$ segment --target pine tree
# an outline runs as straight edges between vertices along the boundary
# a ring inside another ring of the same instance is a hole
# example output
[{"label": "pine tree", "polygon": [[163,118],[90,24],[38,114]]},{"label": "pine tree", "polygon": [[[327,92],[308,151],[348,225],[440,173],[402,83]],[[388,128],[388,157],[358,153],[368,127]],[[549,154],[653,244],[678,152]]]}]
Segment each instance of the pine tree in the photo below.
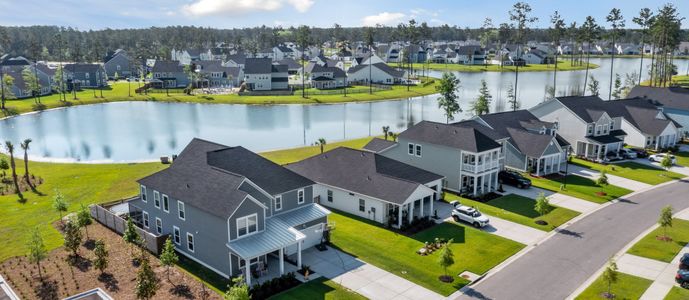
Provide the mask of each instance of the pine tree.
[{"label": "pine tree", "polygon": [[598,96],[599,94],[600,88],[600,84],[598,80],[592,75],[590,75],[590,81],[588,84],[588,89],[590,93],[594,96]]},{"label": "pine tree", "polygon": [[81,232],[76,219],[72,218],[65,224],[64,229],[64,245],[66,250],[71,252],[71,255],[73,259],[77,258],[79,255],[79,248],[82,242],[82,237]]},{"label": "pine tree", "polygon": [[136,279],[135,292],[137,299],[149,299],[153,298],[156,294],[159,287],[159,281],[155,273],[151,267],[148,257],[146,256],[141,258],[141,265],[137,273]]},{"label": "pine tree", "polygon": [[512,84],[510,84],[507,89],[507,98],[511,108],[512,108],[512,111],[516,111],[520,108],[520,104],[516,97],[516,94],[514,88]]},{"label": "pine tree", "polygon": [[109,253],[107,249],[103,240],[98,240],[95,244],[94,253],[96,257],[94,261],[93,262],[95,268],[99,270],[101,274],[103,274],[108,265],[108,259]]},{"label": "pine tree", "polygon": [[474,115],[479,116],[484,114],[488,114],[490,110],[490,105],[492,97],[488,88],[485,80],[481,80],[481,87],[479,90],[479,95],[476,101],[472,103],[471,110],[474,114]]},{"label": "pine tree", "polygon": [[446,117],[446,121],[448,124],[450,120],[454,120],[454,115],[457,113],[462,112],[461,108],[458,102],[458,98],[457,91],[460,86],[460,81],[453,73],[445,72],[440,80],[440,84],[436,88],[440,95],[437,99],[439,108],[441,108],[444,112]]},{"label": "pine tree", "polygon": [[622,97],[623,89],[621,78],[619,74],[615,74],[614,87],[612,94],[612,99],[618,100],[619,99]]}]

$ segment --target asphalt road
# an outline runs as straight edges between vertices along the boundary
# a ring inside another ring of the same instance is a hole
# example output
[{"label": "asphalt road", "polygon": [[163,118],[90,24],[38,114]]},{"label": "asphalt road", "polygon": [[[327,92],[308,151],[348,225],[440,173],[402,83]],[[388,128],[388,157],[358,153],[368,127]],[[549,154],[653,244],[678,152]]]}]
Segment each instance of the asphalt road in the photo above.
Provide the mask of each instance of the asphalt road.
[{"label": "asphalt road", "polygon": [[689,181],[680,181],[631,196],[597,211],[575,223],[544,242],[496,273],[471,287],[460,299],[518,299],[522,300],[533,299],[565,299],[606,263],[615,254],[636,237],[655,224],[658,218],[661,208],[667,205],[672,205],[676,213],[689,207]]}]

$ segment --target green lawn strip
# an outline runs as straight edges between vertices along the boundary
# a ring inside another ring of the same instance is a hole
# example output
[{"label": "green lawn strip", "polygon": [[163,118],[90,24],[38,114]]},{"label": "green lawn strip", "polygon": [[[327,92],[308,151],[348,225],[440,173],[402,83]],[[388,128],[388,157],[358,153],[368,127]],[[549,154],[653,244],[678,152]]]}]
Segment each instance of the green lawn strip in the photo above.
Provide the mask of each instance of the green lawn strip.
[{"label": "green lawn strip", "polygon": [[674,154],[676,158],[676,162],[677,164],[682,166],[689,167],[689,152],[676,152],[678,153],[674,153]]},{"label": "green lawn strip", "polygon": [[[329,217],[329,221],[335,223],[336,227],[332,234],[331,241],[338,248],[378,267],[446,296],[465,286],[469,282],[456,276],[465,270],[478,274],[482,274],[522,249],[525,245],[472,228],[453,223],[443,223],[411,236],[402,235],[381,227],[376,223],[340,212],[334,212]],[[448,269],[448,273],[456,277],[454,283],[443,283],[437,278],[445,272],[437,263],[438,252],[423,257],[415,253],[427,242],[432,241],[436,238],[454,238],[454,243],[451,247],[454,253],[455,264]]]},{"label": "green lawn strip", "polygon": [[[282,165],[298,161],[320,154],[320,146],[306,146],[304,147],[300,147],[288,149],[271,151],[260,153],[260,155],[274,162]],[[361,138],[330,143],[327,143],[324,148],[324,151],[328,151],[338,147],[347,147],[357,149],[361,149],[370,141],[375,137],[364,137],[366,138]]]},{"label": "green lawn strip", "polygon": [[667,229],[667,235],[671,237],[673,241],[662,241],[657,239],[656,237],[664,235],[664,230],[660,227],[654,230],[643,238],[627,251],[627,253],[639,256],[657,260],[669,263],[682,249],[685,245],[689,243],[689,220],[673,219],[673,226]]},{"label": "green lawn strip", "polygon": [[[615,299],[623,300],[626,299],[639,299],[642,294],[649,288],[653,281],[646,279],[623,273],[619,273],[618,280],[617,282],[611,286],[611,293],[615,295]],[[605,299],[602,295],[608,291],[608,285],[600,276],[585,290],[574,299]]]},{"label": "green lawn strip", "polygon": [[[412,67],[417,70],[426,69],[441,71],[473,72],[515,72],[515,66],[502,66],[493,64],[483,65],[467,65],[450,63],[446,64],[440,63],[430,63],[426,64],[416,63]],[[555,69],[554,64],[533,64],[535,65],[530,65],[519,67],[519,72],[533,72],[554,71]],[[579,65],[577,64],[572,65],[570,61],[559,61],[558,66],[558,71],[586,70],[586,64]],[[590,69],[594,69],[599,67],[597,64],[590,63]],[[389,65],[393,67],[397,67],[397,63],[390,63]]]},{"label": "green lawn strip", "polygon": [[312,299],[335,300],[365,300],[366,298],[330,280],[321,277],[300,285],[294,288],[271,297],[268,299],[275,300],[295,300]]},{"label": "green lawn strip", "polygon": [[604,165],[576,158],[572,158],[572,163],[579,166],[599,171],[606,170],[608,174],[617,176],[645,183],[655,185],[673,180],[684,178],[684,175],[664,170],[656,167],[629,161]]},{"label": "green lawn strip", "polygon": [[664,299],[665,300],[684,300],[689,299],[689,290],[687,289],[682,288],[674,286],[673,286],[669,293],[668,293]]},{"label": "green lawn strip", "polygon": [[355,86],[352,90],[365,91],[361,93],[348,93],[346,97],[342,94],[326,95],[315,95],[304,98],[296,91],[294,95],[276,96],[240,96],[236,94],[226,95],[187,95],[177,90],[170,90],[169,96],[164,89],[145,95],[133,92],[138,86],[137,82],[129,84],[122,82],[113,83],[108,87],[103,89],[103,98],[100,97],[100,90],[95,91],[90,89],[77,92],[77,100],[73,99],[73,94],[68,94],[66,103],[60,100],[62,95],[56,94],[41,97],[41,105],[36,105],[34,98],[7,100],[5,115],[11,115],[46,109],[77,105],[124,101],[149,101],[203,103],[232,104],[309,104],[354,102],[396,99],[427,95],[437,93],[435,89],[440,80],[434,80],[433,84],[413,86],[408,91],[406,86],[392,86],[390,90],[377,91],[371,94],[367,92],[368,86]]},{"label": "green lawn strip", "polygon": [[[564,177],[552,178],[544,178],[530,177],[533,186],[560,193],[584,200],[585,200],[597,203],[603,203],[615,199],[632,192],[631,190],[612,185],[599,186],[591,179],[575,175],[567,175],[566,180],[567,185],[565,190],[560,190]],[[598,195],[597,192],[604,192],[606,195]]]},{"label": "green lawn strip", "polygon": [[[489,215],[541,230],[545,231],[549,231],[579,215],[579,213],[565,208],[554,206],[553,210],[542,217],[534,210],[535,200],[533,199],[513,194],[509,194],[499,198],[484,203],[460,197],[458,195],[445,192],[445,201],[450,201],[459,200],[462,204],[477,208],[483,213]],[[538,220],[543,220],[547,222],[547,225],[539,225],[534,222]]]}]

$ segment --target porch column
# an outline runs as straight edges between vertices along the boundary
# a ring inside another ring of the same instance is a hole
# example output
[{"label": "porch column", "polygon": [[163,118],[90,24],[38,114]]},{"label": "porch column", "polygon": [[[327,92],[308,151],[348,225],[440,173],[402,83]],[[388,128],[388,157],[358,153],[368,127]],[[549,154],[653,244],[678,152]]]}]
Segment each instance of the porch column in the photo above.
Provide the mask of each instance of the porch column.
[{"label": "porch column", "polygon": [[398,205],[398,220],[397,225],[398,229],[401,228],[402,222],[402,205]]},{"label": "porch column", "polygon": [[297,265],[298,269],[301,269],[302,267],[302,248],[301,241],[298,242],[297,260]]},{"label": "porch column", "polygon": [[251,286],[251,282],[250,265],[250,259],[245,259],[245,279],[248,286]]},{"label": "porch column", "polygon": [[433,207],[434,203],[433,204],[434,200],[432,197],[430,200],[430,206],[429,215],[432,216],[434,215],[434,211]]},{"label": "porch column", "polygon": [[280,275],[283,275],[284,273],[284,248],[280,248],[279,251],[279,259]]},{"label": "porch column", "polygon": [[539,158],[537,158],[536,172],[536,176],[540,176],[540,163],[541,159]]},{"label": "porch column", "polygon": [[477,182],[477,178],[478,177],[474,176],[472,178],[473,187],[474,185],[473,195],[476,195],[477,193],[477,186],[478,188]]},{"label": "porch column", "polygon": [[408,204],[408,221],[410,224],[413,219],[414,211],[415,202],[417,201],[412,201],[412,202]]},{"label": "porch column", "polygon": [[421,198],[420,203],[420,217],[423,218],[425,214],[424,213],[424,202],[425,202],[424,198]]},{"label": "porch column", "polygon": [[584,143],[585,151],[585,158],[588,158],[588,151],[589,145],[588,143]]}]

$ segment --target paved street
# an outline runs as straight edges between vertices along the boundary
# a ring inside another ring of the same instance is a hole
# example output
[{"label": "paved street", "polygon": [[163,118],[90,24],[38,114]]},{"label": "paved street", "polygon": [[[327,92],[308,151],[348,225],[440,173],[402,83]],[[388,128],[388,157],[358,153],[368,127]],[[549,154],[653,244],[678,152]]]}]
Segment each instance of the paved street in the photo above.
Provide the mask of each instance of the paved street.
[{"label": "paved street", "polygon": [[686,196],[689,192],[689,181],[679,181],[633,195],[597,211],[561,231],[501,270],[466,290],[466,294],[459,299],[513,299],[516,295],[520,299],[565,299],[584,282],[606,263],[609,258],[640,234],[655,224],[660,210],[665,205],[672,205],[677,212],[689,207]]}]

